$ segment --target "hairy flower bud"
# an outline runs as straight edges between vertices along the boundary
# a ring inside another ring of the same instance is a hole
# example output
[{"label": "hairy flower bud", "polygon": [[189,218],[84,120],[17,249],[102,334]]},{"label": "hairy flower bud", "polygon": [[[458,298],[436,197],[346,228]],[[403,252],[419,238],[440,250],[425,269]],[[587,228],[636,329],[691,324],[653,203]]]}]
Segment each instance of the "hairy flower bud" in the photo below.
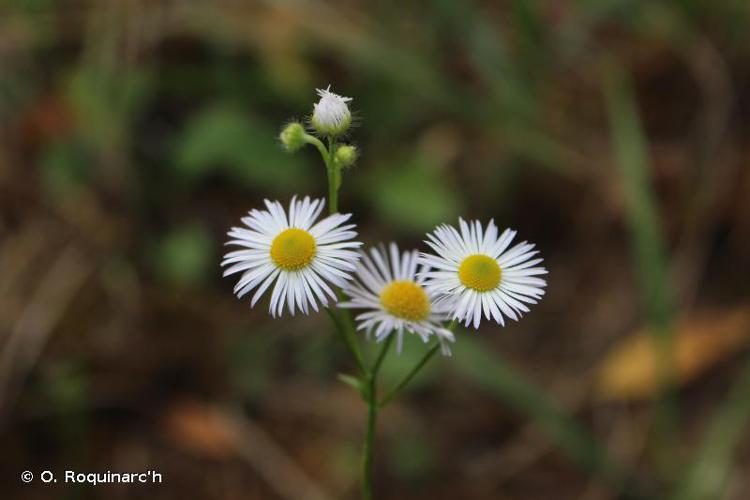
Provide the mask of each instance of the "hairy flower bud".
[{"label": "hairy flower bud", "polygon": [[346,168],[352,166],[355,162],[358,156],[358,151],[354,146],[348,145],[342,145],[337,148],[334,155],[334,160],[337,165],[342,168]]},{"label": "hairy flower bud", "polygon": [[320,99],[314,106],[313,114],[311,118],[311,124],[318,133],[325,136],[336,136],[344,133],[349,127],[351,123],[351,113],[347,104],[353,99],[341,96],[330,91],[330,85],[326,90],[316,89]]},{"label": "hairy flower bud", "polygon": [[293,122],[285,126],[279,137],[285,149],[290,152],[294,152],[301,148],[305,143],[305,131],[303,126],[297,122]]}]

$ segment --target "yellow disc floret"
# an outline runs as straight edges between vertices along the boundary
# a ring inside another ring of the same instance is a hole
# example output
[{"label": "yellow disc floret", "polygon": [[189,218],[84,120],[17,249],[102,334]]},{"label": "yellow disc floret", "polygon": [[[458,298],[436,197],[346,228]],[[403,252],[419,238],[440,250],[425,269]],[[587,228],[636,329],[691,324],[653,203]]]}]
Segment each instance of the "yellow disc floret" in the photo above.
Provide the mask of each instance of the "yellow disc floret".
[{"label": "yellow disc floret", "polygon": [[495,289],[501,281],[502,271],[496,260],[486,255],[478,254],[467,256],[461,263],[458,272],[459,278],[462,284],[468,288],[481,292],[484,292]]},{"label": "yellow disc floret", "polygon": [[278,234],[274,239],[271,245],[270,254],[273,261],[278,267],[287,271],[292,271],[301,269],[310,264],[316,252],[316,245],[314,237],[306,231],[298,228],[289,228]]},{"label": "yellow disc floret", "polygon": [[380,295],[380,302],[386,311],[396,317],[411,321],[420,321],[426,319],[430,313],[430,302],[426,293],[422,287],[413,281],[395,281],[385,286]]}]

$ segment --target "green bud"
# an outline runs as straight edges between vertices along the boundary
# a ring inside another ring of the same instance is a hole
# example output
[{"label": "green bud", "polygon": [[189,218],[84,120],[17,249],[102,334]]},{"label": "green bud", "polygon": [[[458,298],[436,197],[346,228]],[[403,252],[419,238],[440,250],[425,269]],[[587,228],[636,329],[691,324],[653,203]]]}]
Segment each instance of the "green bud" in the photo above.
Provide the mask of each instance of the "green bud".
[{"label": "green bud", "polygon": [[293,122],[284,127],[284,128],[280,134],[280,139],[285,149],[290,152],[294,152],[301,148],[305,143],[305,137],[306,133],[303,126],[297,122]]},{"label": "green bud", "polygon": [[342,145],[337,148],[334,155],[334,160],[337,166],[342,168],[346,168],[352,166],[355,162],[358,156],[358,151],[354,146],[348,145]]}]

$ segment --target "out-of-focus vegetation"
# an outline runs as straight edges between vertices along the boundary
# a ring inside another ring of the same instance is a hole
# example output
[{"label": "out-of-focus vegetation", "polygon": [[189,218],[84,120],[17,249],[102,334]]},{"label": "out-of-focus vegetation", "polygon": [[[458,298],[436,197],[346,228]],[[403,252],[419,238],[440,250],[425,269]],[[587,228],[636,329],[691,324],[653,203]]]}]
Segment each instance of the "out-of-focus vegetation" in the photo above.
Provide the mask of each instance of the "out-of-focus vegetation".
[{"label": "out-of-focus vegetation", "polygon": [[[460,333],[453,357],[429,364],[404,396],[383,412],[377,463],[377,498],[744,499],[750,495],[748,270],[750,266],[750,4],[744,1],[438,1],[426,4],[387,2],[191,2],[22,0],[0,2],[0,458],[1,498],[355,498],[363,413],[357,393],[335,379],[352,368],[323,315],[270,320],[265,310],[235,300],[218,267],[225,230],[266,197],[286,200],[296,193],[326,196],[325,174],[313,150],[285,155],[276,138],[285,120],[310,113],[316,86],[354,97],[359,126],[351,134],[363,156],[345,175],[341,206],[354,215],[366,243],[396,240],[419,247],[424,231],[460,216],[495,220],[539,245],[550,269],[548,295],[521,323]],[[159,487],[24,485],[18,475],[42,470],[123,471],[154,469],[165,475]],[[395,384],[425,351],[419,340],[383,367],[384,386]]]}]

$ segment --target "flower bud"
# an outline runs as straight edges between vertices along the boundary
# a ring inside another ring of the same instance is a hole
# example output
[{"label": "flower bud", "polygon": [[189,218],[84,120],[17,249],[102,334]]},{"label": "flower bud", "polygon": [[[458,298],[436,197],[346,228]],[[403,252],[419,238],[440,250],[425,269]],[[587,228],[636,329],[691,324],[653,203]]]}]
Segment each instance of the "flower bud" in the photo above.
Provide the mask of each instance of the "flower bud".
[{"label": "flower bud", "polygon": [[341,168],[346,168],[352,166],[355,162],[358,156],[358,151],[354,146],[348,145],[342,145],[337,148],[334,155],[334,160],[337,166]]},{"label": "flower bud", "polygon": [[349,127],[351,123],[351,113],[347,104],[353,99],[341,96],[330,91],[330,84],[326,90],[316,89],[320,99],[314,106],[313,114],[311,118],[311,124],[318,133],[324,136],[336,136],[344,133]]},{"label": "flower bud", "polygon": [[293,122],[285,126],[279,137],[285,149],[290,152],[294,152],[301,148],[305,143],[305,131],[303,126],[297,122]]}]

